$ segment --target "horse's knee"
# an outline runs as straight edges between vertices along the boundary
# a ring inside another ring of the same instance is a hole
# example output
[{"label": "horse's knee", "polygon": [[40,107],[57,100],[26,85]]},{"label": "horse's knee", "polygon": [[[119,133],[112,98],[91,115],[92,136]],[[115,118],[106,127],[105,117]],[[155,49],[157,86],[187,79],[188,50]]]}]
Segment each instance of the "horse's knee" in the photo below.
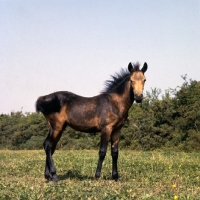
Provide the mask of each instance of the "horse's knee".
[{"label": "horse's knee", "polygon": [[111,155],[113,159],[118,159],[118,150],[111,150]]},{"label": "horse's knee", "polygon": [[105,160],[104,159],[106,155],[106,150],[102,149],[99,151],[99,157],[101,160]]}]

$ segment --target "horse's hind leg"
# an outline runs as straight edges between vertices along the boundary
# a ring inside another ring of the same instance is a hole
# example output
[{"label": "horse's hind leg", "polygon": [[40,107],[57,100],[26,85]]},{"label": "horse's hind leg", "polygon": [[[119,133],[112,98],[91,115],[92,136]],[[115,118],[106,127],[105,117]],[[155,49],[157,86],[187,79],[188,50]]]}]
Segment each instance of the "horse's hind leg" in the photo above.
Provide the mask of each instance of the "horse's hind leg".
[{"label": "horse's hind leg", "polygon": [[118,181],[118,171],[117,167],[118,153],[118,147],[119,139],[120,131],[115,131],[117,132],[113,132],[111,136],[111,148],[112,164],[112,178],[116,181]]},{"label": "horse's hind leg", "polygon": [[50,134],[51,130],[50,128],[49,133],[43,144],[44,149],[46,154],[46,158],[45,169],[45,173],[44,174],[46,180],[47,178],[47,181],[50,177],[50,170],[49,169],[47,156],[48,154],[49,148]]},{"label": "horse's hind leg", "polygon": [[45,178],[50,181],[58,181],[58,178],[56,174],[56,169],[53,162],[52,156],[56,148],[56,146],[62,134],[62,132],[64,128],[56,130],[55,130],[52,128],[51,127],[48,135],[43,144],[46,155],[45,175]]}]

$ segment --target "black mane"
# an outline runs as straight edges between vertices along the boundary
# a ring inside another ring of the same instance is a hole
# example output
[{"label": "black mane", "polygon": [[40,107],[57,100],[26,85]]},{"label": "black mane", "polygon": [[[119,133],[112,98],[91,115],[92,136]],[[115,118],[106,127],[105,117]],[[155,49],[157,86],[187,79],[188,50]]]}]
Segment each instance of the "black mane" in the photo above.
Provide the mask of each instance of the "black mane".
[{"label": "black mane", "polygon": [[108,93],[110,92],[120,84],[118,83],[122,83],[121,82],[129,77],[130,73],[127,69],[121,69],[120,72],[115,74],[116,75],[111,75],[112,80],[109,80],[105,81],[105,87],[102,93]]},{"label": "black mane", "polygon": [[[114,74],[116,75],[111,75],[112,80],[109,80],[105,81],[105,87],[103,91],[101,92],[104,93],[109,93],[115,89],[116,89],[116,88],[120,83],[125,82],[125,79],[126,81],[130,74],[131,73],[127,70],[129,69],[124,69],[122,68],[119,73]],[[140,64],[138,63],[134,64],[132,64],[133,66],[133,71],[139,71],[140,69]],[[121,87],[118,87],[118,93],[122,93],[124,88],[123,85],[125,84],[121,84]]]}]

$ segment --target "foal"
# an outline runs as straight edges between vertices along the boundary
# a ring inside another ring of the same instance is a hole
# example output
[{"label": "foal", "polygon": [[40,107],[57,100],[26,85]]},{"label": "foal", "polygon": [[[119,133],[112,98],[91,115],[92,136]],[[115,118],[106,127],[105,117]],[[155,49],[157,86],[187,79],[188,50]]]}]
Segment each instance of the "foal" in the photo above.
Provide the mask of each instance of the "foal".
[{"label": "foal", "polygon": [[143,68],[140,70],[138,63],[134,65],[130,62],[127,70],[123,70],[118,74],[112,76],[113,80],[107,81],[105,90],[100,94],[94,97],[86,98],[67,91],[61,91],[39,97],[36,103],[36,111],[43,113],[43,114],[47,120],[50,127],[49,133],[43,144],[46,155],[45,178],[50,181],[57,181],[56,169],[53,162],[52,156],[56,148],[56,146],[61,136],[64,129],[69,126],[76,130],[89,133],[94,132],[101,132],[101,139],[100,144],[98,165],[95,174],[95,179],[99,179],[103,161],[106,155],[108,142],[111,141],[112,169],[112,178],[117,181],[118,179],[117,161],[118,157],[118,146],[120,134],[120,130],[126,121],[128,116],[128,111],[135,100],[139,104],[143,98],[143,90],[146,79],[144,75],[147,69],[147,63],[144,63]]}]

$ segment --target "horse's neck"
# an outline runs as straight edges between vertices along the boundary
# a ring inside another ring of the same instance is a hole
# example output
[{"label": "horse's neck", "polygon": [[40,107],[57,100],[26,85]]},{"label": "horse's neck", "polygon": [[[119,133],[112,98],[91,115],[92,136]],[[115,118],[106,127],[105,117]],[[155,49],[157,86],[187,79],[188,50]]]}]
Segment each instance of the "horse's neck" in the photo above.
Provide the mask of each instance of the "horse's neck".
[{"label": "horse's neck", "polygon": [[114,94],[115,98],[118,103],[120,109],[122,113],[126,114],[132,105],[134,100],[134,98],[133,91],[129,80],[127,80],[124,84],[124,92],[121,94],[114,93],[116,94]]},{"label": "horse's neck", "polygon": [[129,80],[127,80],[125,86],[124,95],[123,93],[122,101],[127,110],[128,111],[132,105],[134,100],[134,96],[132,86],[131,88],[131,84]]}]

